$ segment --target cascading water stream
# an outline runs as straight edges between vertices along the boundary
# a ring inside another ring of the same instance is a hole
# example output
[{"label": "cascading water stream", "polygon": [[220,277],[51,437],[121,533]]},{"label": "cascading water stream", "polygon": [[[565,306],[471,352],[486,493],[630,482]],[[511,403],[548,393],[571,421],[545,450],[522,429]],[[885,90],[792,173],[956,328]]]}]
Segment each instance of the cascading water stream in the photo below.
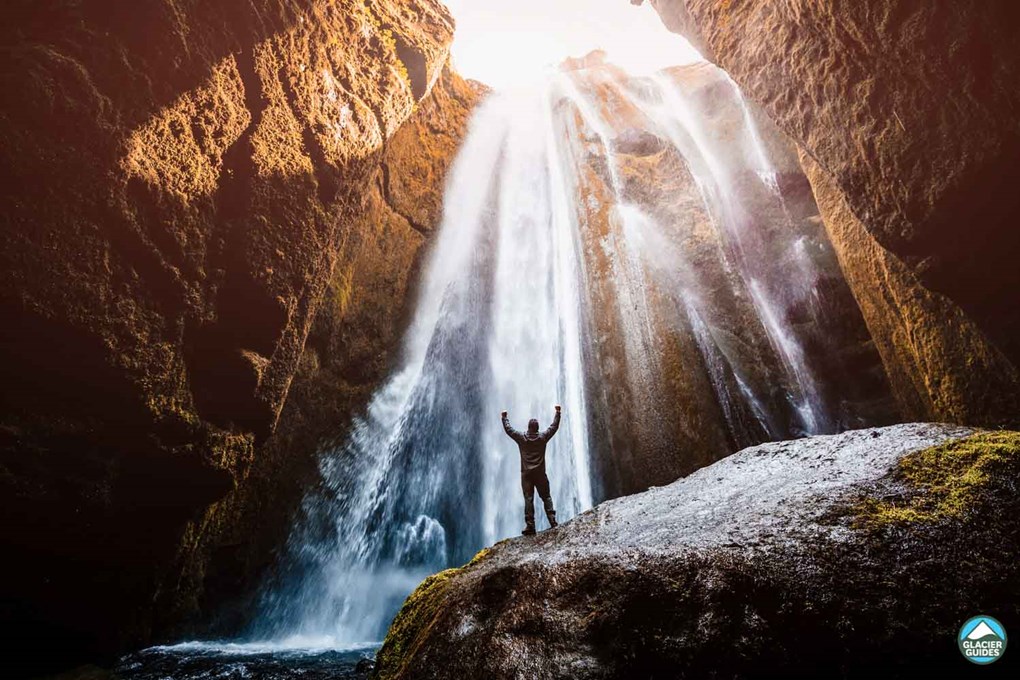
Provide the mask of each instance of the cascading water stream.
[{"label": "cascading water stream", "polygon": [[[763,285],[762,280],[775,265],[761,260],[761,251],[747,225],[752,222],[735,186],[732,170],[721,160],[723,155],[677,84],[660,72],[651,77],[652,87],[644,91],[652,96],[645,98],[632,94],[631,98],[683,155],[702,191],[706,204],[714,215],[735,258],[738,270],[747,287],[760,319],[798,393],[791,395],[800,417],[803,434],[816,434],[836,431],[834,420],[822,396],[819,382],[807,362],[801,344],[793,331],[781,318],[786,304],[779,291]],[[742,96],[733,81],[727,80],[743,112],[745,145],[759,167],[758,175],[775,198],[789,222],[789,215],[776,181],[776,172],[772,167]],[[785,277],[783,283],[786,290],[813,289],[815,273],[801,269],[798,282]]]},{"label": "cascading water stream", "polygon": [[[767,265],[755,260],[748,238],[745,214],[730,168],[720,159],[723,155],[703,128],[704,124],[675,82],[662,72],[632,88],[618,83],[614,78],[600,75],[593,78],[598,84],[612,88],[626,103],[634,107],[684,158],[698,186],[707,209],[714,217],[724,241],[729,245],[759,317],[798,393],[790,395],[801,421],[801,431],[810,435],[835,429],[795,333],[780,320],[782,303],[755,278]],[[655,368],[649,364],[648,318],[646,267],[665,282],[682,307],[693,330],[717,397],[736,441],[746,444],[754,443],[731,419],[735,397],[720,378],[719,359],[725,360],[701,317],[691,313],[690,293],[676,273],[692,270],[680,253],[672,251],[654,236],[659,227],[647,212],[624,199],[625,191],[612,154],[612,126],[572,78],[561,76],[565,93],[598,140],[607,159],[611,187],[615,198],[614,214],[621,223],[622,243],[617,246],[615,281],[624,317],[637,317],[636,331],[628,336],[631,362],[649,374]],[[774,170],[741,93],[731,79],[725,77],[742,112],[745,152],[756,166],[759,178],[780,205],[788,223],[792,221],[780,191]],[[739,399],[747,403],[764,432],[773,438],[783,432],[742,377],[740,368],[728,361],[727,366],[739,387]],[[803,266],[799,272],[802,283],[813,290],[814,272]],[[632,349],[635,340],[645,340],[638,349]]]},{"label": "cascading water stream", "polygon": [[[600,495],[600,480],[593,478],[592,408],[585,390],[592,373],[592,308],[583,215],[593,198],[581,196],[582,168],[600,153],[608,170],[611,231],[599,246],[607,258],[632,383],[651,389],[658,377],[654,288],[670,301],[671,313],[696,342],[702,365],[684,369],[704,372],[735,442],[742,445],[784,432],[713,323],[698,291],[700,275],[682,252],[663,241],[654,215],[626,197],[625,182],[614,161],[614,139],[619,133],[592,93],[601,76],[583,72],[553,75],[538,87],[492,94],[476,111],[446,187],[443,222],[431,249],[398,368],[373,397],[365,415],[356,421],[346,444],[321,456],[321,485],[306,498],[277,582],[268,588],[252,638],[294,645],[323,644],[349,645],[379,640],[403,599],[424,576],[467,561],[478,549],[521,530],[517,451],[498,424],[502,408],[520,428],[531,416],[549,422],[555,402],[564,404],[563,423],[547,457],[553,496],[562,521],[590,508]],[[733,257],[720,266],[736,269],[757,315],[790,377],[806,433],[826,430],[828,421],[797,340],[772,289],[759,282],[764,265],[748,252],[741,204],[732,177],[676,85],[663,74],[630,87],[613,83],[623,101],[638,110],[649,127],[681,153]],[[745,129],[745,143],[755,143],[762,168],[769,162],[755,131]]]},{"label": "cascading water stream", "polygon": [[[608,161],[607,168],[614,201],[610,207],[611,219],[619,223],[621,233],[611,232],[606,248],[611,258],[612,279],[624,320],[624,344],[630,369],[638,383],[650,384],[656,368],[653,341],[654,332],[650,322],[652,315],[647,297],[648,285],[642,254],[633,244],[652,219],[637,206],[624,201],[622,182],[616,166],[611,157],[613,131],[607,122],[598,114],[596,103],[583,93],[570,74],[556,74],[553,85],[556,91],[577,110],[581,123],[593,131]],[[571,157],[576,165],[584,161],[584,152],[571,145]]]},{"label": "cascading water stream", "polygon": [[305,518],[291,539],[292,559],[284,585],[269,595],[257,635],[296,638],[295,644],[315,638],[332,638],[342,645],[379,639],[403,598],[425,575],[467,560],[480,548],[521,530],[521,502],[516,480],[519,463],[516,450],[499,425],[499,412],[505,408],[520,428],[530,416],[549,422],[556,402],[564,404],[563,422],[546,458],[559,517],[566,520],[593,505],[581,354],[583,267],[579,253],[569,168],[563,168],[562,132],[554,119],[550,87],[536,91],[491,96],[477,111],[448,183],[443,223],[431,253],[400,369],[374,396],[366,416],[356,423],[348,445],[322,456],[322,488],[305,500]]}]

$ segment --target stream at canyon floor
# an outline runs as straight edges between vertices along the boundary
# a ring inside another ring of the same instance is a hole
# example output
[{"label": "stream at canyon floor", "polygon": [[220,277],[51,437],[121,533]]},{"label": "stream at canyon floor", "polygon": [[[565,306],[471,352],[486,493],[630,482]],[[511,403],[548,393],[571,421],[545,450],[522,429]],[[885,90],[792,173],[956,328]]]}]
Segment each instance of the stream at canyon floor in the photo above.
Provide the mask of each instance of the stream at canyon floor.
[{"label": "stream at canyon floor", "polygon": [[337,647],[331,644],[288,647],[269,643],[189,642],[170,646],[153,647],[123,657],[114,669],[118,680],[265,680],[289,680],[296,677],[305,680],[351,680],[365,678],[379,645],[357,645]]}]

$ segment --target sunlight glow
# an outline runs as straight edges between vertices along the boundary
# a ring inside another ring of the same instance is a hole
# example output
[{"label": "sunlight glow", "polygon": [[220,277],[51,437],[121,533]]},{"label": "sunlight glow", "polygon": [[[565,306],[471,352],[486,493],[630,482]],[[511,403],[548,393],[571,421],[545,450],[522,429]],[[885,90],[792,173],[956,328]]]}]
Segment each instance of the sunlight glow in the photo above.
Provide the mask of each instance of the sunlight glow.
[{"label": "sunlight glow", "polygon": [[610,61],[635,74],[649,73],[662,68],[702,60],[701,56],[684,38],[668,31],[650,5],[633,6],[626,0],[515,0],[511,2],[498,2],[494,0],[445,0],[457,23],[453,52],[454,66],[461,75],[500,89],[540,77],[543,71],[556,66],[568,57],[580,57],[595,49],[605,49]]}]

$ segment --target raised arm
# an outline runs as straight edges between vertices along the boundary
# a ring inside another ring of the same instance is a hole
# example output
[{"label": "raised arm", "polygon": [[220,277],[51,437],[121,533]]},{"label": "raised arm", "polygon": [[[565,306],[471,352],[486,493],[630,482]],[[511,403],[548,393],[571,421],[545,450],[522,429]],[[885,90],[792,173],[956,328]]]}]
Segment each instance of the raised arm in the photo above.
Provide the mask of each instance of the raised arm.
[{"label": "raised arm", "polygon": [[542,437],[545,441],[551,439],[553,435],[555,435],[559,428],[561,416],[561,408],[558,404],[555,408],[555,415],[552,423],[548,429],[543,432]]},{"label": "raised arm", "polygon": [[516,441],[520,442],[523,438],[523,434],[512,427],[509,420],[507,411],[502,411],[501,416],[503,427],[507,435]]}]

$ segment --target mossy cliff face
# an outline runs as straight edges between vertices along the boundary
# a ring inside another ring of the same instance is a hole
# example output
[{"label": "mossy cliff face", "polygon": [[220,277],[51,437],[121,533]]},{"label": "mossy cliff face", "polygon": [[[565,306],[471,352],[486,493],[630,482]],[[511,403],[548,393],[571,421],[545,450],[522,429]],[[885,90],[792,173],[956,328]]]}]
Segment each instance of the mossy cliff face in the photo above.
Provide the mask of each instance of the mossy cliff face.
[{"label": "mossy cliff face", "polygon": [[920,672],[963,678],[969,666],[952,643],[962,623],[977,612],[990,613],[1009,627],[1020,623],[1016,477],[1020,466],[1020,432],[980,432],[948,425],[908,424],[763,445],[743,450],[666,487],[604,503],[554,530],[501,543],[474,565],[434,577],[408,599],[378,657],[377,677],[387,679],[485,677],[595,678],[904,677]]},{"label": "mossy cliff face", "polygon": [[[264,480],[283,467],[289,450],[274,437],[288,393],[327,360],[305,349],[324,304],[347,322],[330,342],[343,349],[331,370],[346,373],[357,392],[366,390],[382,363],[417,251],[433,213],[417,216],[419,230],[408,227],[381,196],[382,176],[399,177],[404,160],[432,168],[408,151],[391,153],[385,172],[380,165],[388,141],[398,136],[410,150],[424,127],[444,129],[442,105],[459,86],[447,75],[445,97],[427,98],[442,75],[454,26],[449,14],[436,0],[394,2],[232,0],[107,3],[11,1],[0,10],[5,100],[0,110],[3,248],[0,254],[0,478],[3,516],[4,554],[19,556],[4,584],[3,609],[28,641],[60,638],[67,657],[144,640],[167,623],[154,614],[177,602],[212,526],[229,527],[235,518],[215,513],[189,525],[196,512],[240,486],[253,469]],[[413,187],[425,189],[442,175],[442,160]],[[411,128],[400,127],[417,111],[421,115]],[[371,320],[363,335],[355,320]]]},{"label": "mossy cliff face", "polygon": [[[843,207],[824,214],[842,265],[878,344],[903,410],[917,417],[989,425],[1018,422],[1020,387],[1016,369],[1020,358],[1020,233],[1015,227],[1020,197],[1013,188],[1020,173],[1020,132],[1015,113],[1020,105],[1020,62],[1011,29],[1020,19],[1020,7],[1008,2],[929,3],[904,0],[869,2],[650,0],[668,28],[686,36],[708,58],[724,68],[811,160],[808,173],[819,204],[840,203]],[[989,383],[999,392],[993,405],[984,393]]]}]

